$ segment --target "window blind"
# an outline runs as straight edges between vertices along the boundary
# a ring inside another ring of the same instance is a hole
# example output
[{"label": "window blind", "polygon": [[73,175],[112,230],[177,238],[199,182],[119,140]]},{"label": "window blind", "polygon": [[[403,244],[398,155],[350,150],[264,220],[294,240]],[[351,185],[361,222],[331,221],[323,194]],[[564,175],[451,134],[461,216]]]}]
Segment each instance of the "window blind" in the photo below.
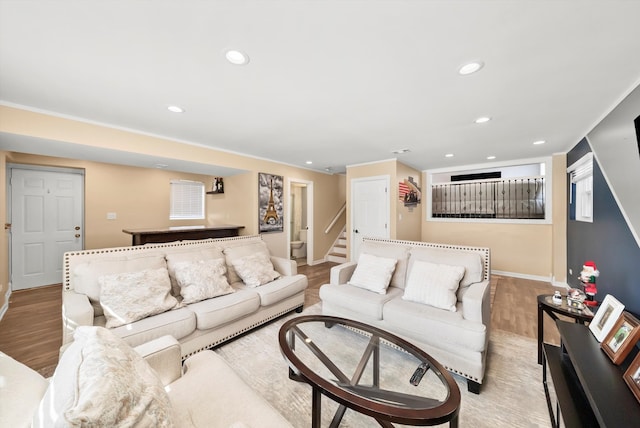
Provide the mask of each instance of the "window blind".
[{"label": "window blind", "polygon": [[204,204],[205,190],[204,183],[200,182],[184,180],[172,180],[170,183],[170,220],[191,219],[204,219]]}]

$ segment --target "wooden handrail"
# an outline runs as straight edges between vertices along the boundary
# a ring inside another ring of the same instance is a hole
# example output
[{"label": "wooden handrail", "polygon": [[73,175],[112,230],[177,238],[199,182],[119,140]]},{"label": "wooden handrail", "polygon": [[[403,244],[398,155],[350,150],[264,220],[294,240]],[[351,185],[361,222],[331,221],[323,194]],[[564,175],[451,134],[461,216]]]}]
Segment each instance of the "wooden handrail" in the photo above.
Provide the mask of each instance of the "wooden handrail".
[{"label": "wooden handrail", "polygon": [[328,227],[326,228],[324,233],[327,234],[328,234],[337,221],[338,219],[346,209],[346,201],[334,217]]}]

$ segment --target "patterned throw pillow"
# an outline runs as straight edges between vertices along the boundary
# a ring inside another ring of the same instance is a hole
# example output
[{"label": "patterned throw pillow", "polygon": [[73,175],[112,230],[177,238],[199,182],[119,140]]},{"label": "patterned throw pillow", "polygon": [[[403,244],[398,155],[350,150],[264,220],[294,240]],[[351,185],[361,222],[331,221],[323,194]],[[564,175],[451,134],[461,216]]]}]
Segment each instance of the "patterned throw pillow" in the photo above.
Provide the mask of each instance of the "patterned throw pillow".
[{"label": "patterned throw pillow", "polygon": [[172,408],[167,394],[159,378],[146,361],[121,339],[105,328],[90,326],[81,326],[75,330],[73,343],[63,354],[51,380],[50,385],[41,402],[39,411],[34,415],[33,426],[42,427],[56,426],[77,427],[172,427]]},{"label": "patterned throw pillow", "polygon": [[100,301],[106,320],[106,328],[113,328],[134,322],[152,315],[168,311],[176,306],[179,302],[170,294],[171,286],[167,269],[163,268],[145,270],[137,272],[122,273],[102,276],[97,279],[101,289]]},{"label": "patterned throw pillow", "polygon": [[269,256],[264,253],[257,253],[232,260],[233,267],[238,275],[247,286],[252,287],[256,287],[270,282],[278,278],[281,275],[276,271],[274,269]]},{"label": "patterned throw pillow", "polygon": [[235,291],[229,284],[225,276],[226,270],[226,263],[224,259],[220,258],[216,259],[202,260],[191,262],[179,262],[174,264],[174,273],[183,299],[183,303],[188,304],[231,293]]},{"label": "patterned throw pillow", "polygon": [[381,294],[385,294],[396,266],[397,260],[393,258],[380,257],[364,253],[359,256],[356,268],[348,284],[375,292]]},{"label": "patterned throw pillow", "polygon": [[429,305],[454,312],[456,311],[456,307],[457,297],[456,292],[465,273],[465,267],[440,264],[436,264],[418,260],[413,263],[409,275],[403,299]]}]

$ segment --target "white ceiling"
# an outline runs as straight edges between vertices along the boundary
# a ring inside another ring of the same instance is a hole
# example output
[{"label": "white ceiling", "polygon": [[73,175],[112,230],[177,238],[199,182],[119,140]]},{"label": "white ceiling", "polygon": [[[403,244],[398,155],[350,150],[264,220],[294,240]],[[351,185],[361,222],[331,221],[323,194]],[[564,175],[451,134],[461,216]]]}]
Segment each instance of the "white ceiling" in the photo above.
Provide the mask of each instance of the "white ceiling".
[{"label": "white ceiling", "polygon": [[[0,102],[197,144],[314,169],[341,172],[348,165],[394,158],[419,170],[486,163],[490,154],[500,161],[538,157],[569,150],[640,83],[640,1],[617,0],[495,1],[470,0],[380,1],[371,0],[277,1],[207,1],[197,0],[165,1],[12,1],[0,0]],[[251,61],[245,66],[231,65],[223,56],[229,47],[247,52]],[[478,73],[462,77],[456,70],[470,60],[482,60],[486,65]],[[187,110],[181,114],[169,113],[165,107],[176,104]],[[473,122],[478,116],[490,116],[493,120],[481,126]],[[392,149],[410,148],[406,155],[394,155]],[[546,139],[545,145],[533,146],[534,140]],[[5,145],[11,136],[0,135]],[[19,142],[28,151],[28,140]]]}]

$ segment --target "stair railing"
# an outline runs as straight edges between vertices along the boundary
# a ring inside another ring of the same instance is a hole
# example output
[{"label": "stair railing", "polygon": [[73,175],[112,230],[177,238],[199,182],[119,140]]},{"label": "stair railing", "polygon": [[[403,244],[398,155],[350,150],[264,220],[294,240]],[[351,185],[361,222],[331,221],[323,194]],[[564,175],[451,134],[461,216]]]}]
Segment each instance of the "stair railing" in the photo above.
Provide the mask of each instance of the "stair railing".
[{"label": "stair railing", "polygon": [[334,217],[324,232],[326,234],[330,233],[329,232],[343,213],[345,212],[346,208],[346,202],[345,202]]}]

